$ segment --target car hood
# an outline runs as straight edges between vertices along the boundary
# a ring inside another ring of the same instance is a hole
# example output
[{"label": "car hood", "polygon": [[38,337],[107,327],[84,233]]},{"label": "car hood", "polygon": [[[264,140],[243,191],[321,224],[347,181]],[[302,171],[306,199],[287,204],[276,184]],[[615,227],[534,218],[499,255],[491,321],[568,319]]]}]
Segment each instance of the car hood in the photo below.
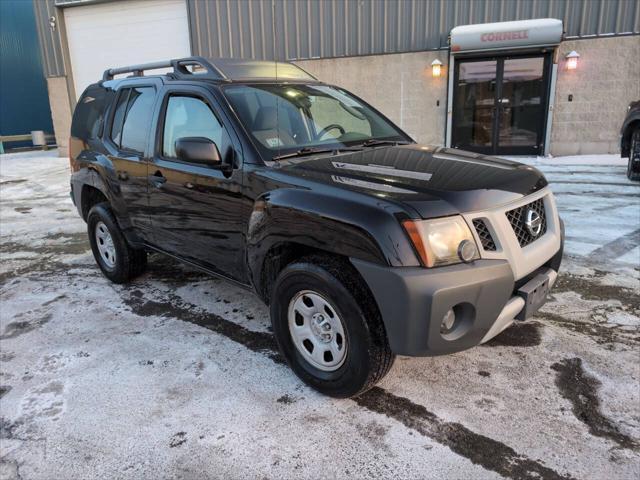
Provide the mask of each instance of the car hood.
[{"label": "car hood", "polygon": [[354,152],[344,152],[331,156],[299,158],[279,162],[279,170],[288,174],[406,204],[413,208],[423,219],[487,209],[517,200],[545,187],[548,183],[540,171],[530,166],[507,160],[454,149],[413,145],[372,148]]}]

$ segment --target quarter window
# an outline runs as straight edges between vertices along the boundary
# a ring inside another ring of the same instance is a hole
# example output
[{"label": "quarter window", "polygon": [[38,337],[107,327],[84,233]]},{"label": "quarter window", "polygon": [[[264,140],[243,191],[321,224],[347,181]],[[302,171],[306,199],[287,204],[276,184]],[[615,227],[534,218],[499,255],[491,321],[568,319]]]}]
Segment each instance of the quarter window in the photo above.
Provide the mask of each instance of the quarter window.
[{"label": "quarter window", "polygon": [[168,101],[164,125],[162,154],[166,158],[176,158],[175,143],[179,138],[190,137],[203,137],[214,141],[219,150],[224,153],[228,143],[223,127],[207,104],[198,98],[183,96],[171,96]]},{"label": "quarter window", "polygon": [[126,109],[129,93],[129,89],[125,89],[120,92],[116,106],[112,125],[111,134],[111,139],[119,148],[121,143],[121,137],[123,120],[125,115]]}]

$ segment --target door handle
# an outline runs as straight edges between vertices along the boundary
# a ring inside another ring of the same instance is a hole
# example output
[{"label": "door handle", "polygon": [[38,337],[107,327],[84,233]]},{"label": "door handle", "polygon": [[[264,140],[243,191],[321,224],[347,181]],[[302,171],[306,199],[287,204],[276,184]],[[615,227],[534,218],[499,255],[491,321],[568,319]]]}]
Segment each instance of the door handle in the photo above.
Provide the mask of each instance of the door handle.
[{"label": "door handle", "polygon": [[127,172],[125,171],[119,171],[118,174],[118,179],[123,181],[127,181],[129,178],[129,176]]},{"label": "door handle", "polygon": [[160,171],[156,171],[153,175],[149,176],[149,182],[154,186],[157,188],[161,188],[164,183],[168,180],[164,177]]}]

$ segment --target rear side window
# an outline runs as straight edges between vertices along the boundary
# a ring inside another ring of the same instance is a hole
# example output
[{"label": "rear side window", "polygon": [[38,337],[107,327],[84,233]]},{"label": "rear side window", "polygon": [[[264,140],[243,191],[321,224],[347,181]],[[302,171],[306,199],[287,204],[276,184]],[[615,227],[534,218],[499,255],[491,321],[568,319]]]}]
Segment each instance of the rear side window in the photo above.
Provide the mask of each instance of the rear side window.
[{"label": "rear side window", "polygon": [[120,92],[116,106],[114,116],[111,132],[111,139],[119,148],[121,144],[121,137],[123,120],[126,112],[126,108],[129,94],[129,88]]},{"label": "rear side window", "polygon": [[147,142],[155,97],[155,89],[152,87],[135,87],[121,91],[115,110],[111,133],[111,138],[115,144],[119,146],[122,150],[132,151],[140,154],[144,153]]},{"label": "rear side window", "polygon": [[114,92],[100,86],[89,86],[77,103],[74,113],[71,130],[71,136],[84,140],[96,139],[102,136],[104,126],[105,114],[105,106],[111,102]]}]

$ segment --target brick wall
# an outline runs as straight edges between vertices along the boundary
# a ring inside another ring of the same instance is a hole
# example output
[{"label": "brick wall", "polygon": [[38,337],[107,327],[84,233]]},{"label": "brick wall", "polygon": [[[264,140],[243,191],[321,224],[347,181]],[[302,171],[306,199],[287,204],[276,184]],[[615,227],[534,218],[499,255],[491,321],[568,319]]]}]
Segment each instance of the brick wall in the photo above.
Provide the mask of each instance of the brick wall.
[{"label": "brick wall", "polygon": [[[619,130],[629,102],[640,99],[640,36],[585,39],[564,42],[559,46],[558,75],[555,93],[555,103],[550,142],[551,155],[565,155],[619,152]],[[420,143],[443,145],[446,119],[447,52],[440,51],[300,61],[295,62],[323,81],[344,87],[367,101],[390,118]],[[573,71],[566,70],[565,55],[575,49],[580,55],[578,69]],[[431,76],[431,63],[436,57],[444,63],[442,76],[436,79]],[[570,93],[574,99],[568,101]]]},{"label": "brick wall", "polygon": [[[552,155],[566,155],[619,152],[619,130],[625,116],[628,104],[632,101],[640,99],[640,36],[589,39],[562,42],[559,48],[558,73],[556,88],[555,108],[553,118],[550,150]],[[565,55],[573,50],[580,54],[578,69],[570,71],[566,70]],[[573,95],[573,100],[569,102],[569,95]]]},{"label": "brick wall", "polygon": [[[413,53],[298,61],[296,63],[322,81],[342,87],[359,96],[386,115],[418,142],[443,146],[446,116],[447,52],[420,52]],[[444,63],[441,77],[433,78],[431,72],[431,62],[437,58]]]}]

